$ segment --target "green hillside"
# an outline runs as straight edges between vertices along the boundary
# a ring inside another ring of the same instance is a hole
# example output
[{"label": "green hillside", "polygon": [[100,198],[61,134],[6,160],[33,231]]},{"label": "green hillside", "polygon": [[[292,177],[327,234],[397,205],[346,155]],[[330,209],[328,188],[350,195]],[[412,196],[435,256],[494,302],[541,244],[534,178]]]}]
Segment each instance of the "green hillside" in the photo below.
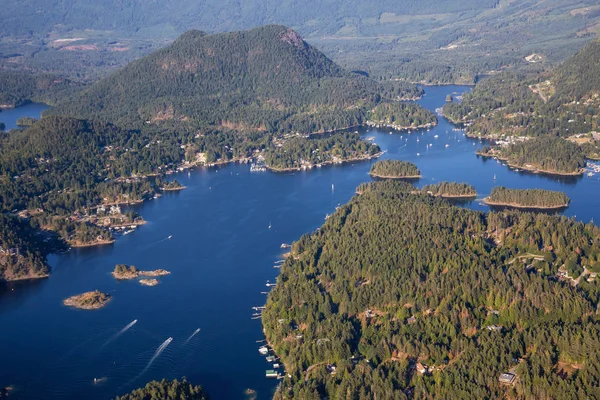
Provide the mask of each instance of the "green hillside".
[{"label": "green hillside", "polygon": [[[292,245],[292,256],[287,258],[262,314],[266,336],[285,365],[287,374],[274,398],[340,398],[375,399],[441,398],[448,399],[481,398],[563,399],[599,397],[597,384],[600,343],[600,323],[595,311],[598,299],[596,284],[580,279],[574,288],[574,279],[600,266],[600,229],[563,217],[517,212],[491,212],[486,214],[450,205],[446,200],[415,192],[414,186],[393,180],[360,185],[359,194],[339,209],[314,233],[305,235]],[[512,385],[499,382],[502,373],[513,373]]]},{"label": "green hillside", "polygon": [[473,91],[465,96],[463,101],[447,104],[444,108],[444,114],[455,121],[469,124],[468,131],[473,136],[493,137],[508,136],[536,136],[550,134],[566,137],[576,134],[585,134],[600,128],[597,108],[600,103],[600,72],[596,67],[600,61],[600,40],[594,40],[587,44],[583,49],[556,68],[548,71],[524,71],[520,72],[508,71],[485,80],[478,84]]},{"label": "green hillside", "polygon": [[54,108],[51,113],[110,121],[121,125],[136,126],[169,122],[184,126],[205,127],[263,132],[283,132],[298,131],[303,133],[320,132],[356,125],[362,122],[366,109],[375,104],[386,90],[370,79],[345,71],[307,43],[294,31],[281,26],[266,26],[247,31],[208,35],[198,31],[187,32],[171,45],[133,63]]}]

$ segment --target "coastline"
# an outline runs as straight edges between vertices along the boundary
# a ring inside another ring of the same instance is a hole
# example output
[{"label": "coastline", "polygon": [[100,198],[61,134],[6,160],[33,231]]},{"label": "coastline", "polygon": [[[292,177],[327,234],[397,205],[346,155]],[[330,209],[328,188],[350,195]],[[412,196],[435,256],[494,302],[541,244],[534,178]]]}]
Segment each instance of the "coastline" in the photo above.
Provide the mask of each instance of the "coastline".
[{"label": "coastline", "polygon": [[422,129],[426,129],[435,127],[439,124],[437,120],[435,122],[413,126],[398,126],[391,124],[379,122],[367,121],[361,126],[373,127],[378,128],[376,127],[390,128],[398,131],[402,131]]},{"label": "coastline", "polygon": [[112,244],[116,242],[116,239],[112,238],[114,239],[109,239],[105,240],[86,243],[76,243],[68,242],[69,246],[72,248],[82,248],[98,246],[102,246]]},{"label": "coastline", "polygon": [[488,200],[488,198],[484,198],[483,203],[490,206],[495,206],[515,208],[519,209],[546,210],[554,210],[566,208],[569,206],[569,203],[561,205],[551,206],[527,206],[515,203],[511,203],[495,202]]},{"label": "coastline", "polygon": [[448,199],[462,199],[473,198],[473,199],[477,197],[477,193],[473,194],[457,195],[446,194],[436,195],[431,195],[435,197],[440,197]]},{"label": "coastline", "polygon": [[[373,159],[379,157],[385,153],[385,151],[382,151],[374,155],[371,155],[358,157],[342,160],[338,162],[334,161],[328,161],[318,164],[319,165],[324,166],[328,165],[341,164],[357,161],[364,161]],[[317,164],[311,164],[310,166],[306,166],[283,168],[274,167],[267,165],[265,165],[266,168],[274,172],[293,172],[300,171],[304,169],[309,169],[316,168]]]},{"label": "coastline", "polygon": [[179,186],[181,187],[171,188],[160,188],[161,191],[168,192],[180,191],[185,189],[188,187],[184,186]]},{"label": "coastline", "polygon": [[575,172],[570,172],[552,171],[540,169],[534,166],[529,167],[513,164],[510,163],[508,158],[502,157],[498,155],[494,154],[484,153],[477,151],[475,155],[485,158],[495,158],[501,161],[505,161],[508,167],[515,169],[519,169],[525,171],[533,173],[538,173],[550,175],[563,176],[581,176],[584,174],[585,170],[582,168]]},{"label": "coastline", "polygon": [[48,273],[46,274],[35,276],[29,276],[16,278],[6,279],[2,279],[0,280],[0,284],[4,284],[14,282],[32,280],[48,278],[51,275]]},{"label": "coastline", "polygon": [[380,175],[375,173],[369,172],[369,175],[376,178],[385,179],[421,179],[422,175],[402,176],[396,176]]}]

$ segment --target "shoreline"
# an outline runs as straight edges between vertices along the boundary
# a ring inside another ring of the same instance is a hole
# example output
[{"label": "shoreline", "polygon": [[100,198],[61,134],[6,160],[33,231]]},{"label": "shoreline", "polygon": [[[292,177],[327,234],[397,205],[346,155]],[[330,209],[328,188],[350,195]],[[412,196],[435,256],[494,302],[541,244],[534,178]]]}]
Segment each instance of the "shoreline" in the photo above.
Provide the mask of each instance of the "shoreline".
[{"label": "shoreline", "polygon": [[475,199],[477,196],[476,192],[475,194],[465,195],[455,195],[445,194],[437,195],[433,195],[431,196],[438,197],[449,199],[464,199],[471,198]]},{"label": "shoreline", "polygon": [[113,238],[113,239],[98,241],[90,243],[76,244],[69,242],[68,243],[71,248],[82,248],[98,246],[102,246],[112,244],[116,242],[116,239]]},{"label": "shoreline", "polygon": [[369,174],[371,177],[383,179],[421,179],[422,177],[422,175],[402,176],[395,176],[377,175],[379,174],[369,172]]},{"label": "shoreline", "polygon": [[389,128],[399,131],[407,131],[412,130],[427,129],[436,127],[439,123],[438,121],[431,123],[424,124],[415,126],[403,126],[399,127],[391,124],[383,123],[379,123],[370,121],[366,121],[361,127],[368,127],[373,128],[374,126],[377,130],[378,127]]},{"label": "shoreline", "polygon": [[543,210],[555,210],[569,207],[569,204],[560,205],[552,206],[527,206],[514,203],[493,202],[487,199],[489,198],[484,198],[483,203],[490,206],[495,206],[515,208],[520,209]]},{"label": "shoreline", "polygon": [[19,277],[21,278],[6,279],[0,280],[0,285],[9,283],[14,282],[42,279],[48,278],[51,275],[49,274],[50,273],[42,275],[37,276]]},{"label": "shoreline", "polygon": [[181,187],[173,188],[160,188],[161,191],[168,192],[180,191],[185,189],[188,187],[184,186],[179,186]]},{"label": "shoreline", "polygon": [[553,171],[543,170],[536,167],[535,166],[529,167],[512,164],[510,163],[508,158],[506,158],[493,154],[489,154],[478,152],[475,154],[484,158],[495,158],[501,161],[505,161],[508,167],[515,169],[519,169],[525,171],[533,173],[538,173],[550,175],[563,176],[580,176],[584,175],[585,171],[582,167],[576,172],[569,172]]},{"label": "shoreline", "polygon": [[[378,158],[384,154],[385,154],[385,151],[382,151],[374,155],[364,157],[355,157],[350,159],[342,160],[338,162],[332,161],[327,161],[319,164],[318,165],[325,166],[329,165],[342,164],[357,161],[364,161],[373,159]],[[266,168],[274,172],[295,172],[310,169],[317,168],[317,165],[317,164],[311,164],[310,166],[306,166],[282,168],[274,167],[267,165],[265,165]]]}]

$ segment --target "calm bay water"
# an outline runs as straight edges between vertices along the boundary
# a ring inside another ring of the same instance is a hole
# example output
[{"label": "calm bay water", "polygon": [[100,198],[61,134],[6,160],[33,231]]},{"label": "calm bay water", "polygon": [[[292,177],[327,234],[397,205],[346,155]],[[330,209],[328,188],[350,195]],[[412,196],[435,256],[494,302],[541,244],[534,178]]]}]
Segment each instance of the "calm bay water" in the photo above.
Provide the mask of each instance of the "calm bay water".
[{"label": "calm bay water", "polygon": [[40,118],[42,112],[49,108],[49,106],[45,104],[41,103],[30,103],[21,107],[9,109],[5,109],[0,112],[0,122],[3,122],[6,126],[6,130],[14,129],[17,128],[17,122],[19,118],[25,117],[29,117]]},{"label": "calm bay water", "polygon": [[[140,386],[153,379],[186,377],[192,382],[204,385],[215,399],[241,399],[246,388],[256,390],[260,399],[270,398],[277,381],[265,380],[265,370],[271,368],[257,352],[262,334],[260,321],[251,319],[251,307],[264,304],[267,280],[275,280],[278,270],[272,266],[281,256],[280,243],[289,243],[320,226],[325,215],[350,199],[359,183],[370,180],[368,173],[371,161],[293,173],[250,173],[248,165],[232,165],[180,174],[176,178],[189,188],[179,193],[171,193],[135,208],[149,223],[107,247],[73,250],[65,254],[51,256],[52,276],[44,281],[11,284],[0,289],[0,354],[3,360],[0,372],[0,386],[13,385],[15,399],[56,399],[69,398],[108,399]],[[442,119],[437,128],[410,134],[385,130],[363,130],[364,137],[372,137],[387,153],[382,157],[416,162],[423,175],[417,186],[444,180],[466,182],[475,185],[482,199],[496,185],[518,188],[542,188],[565,191],[572,199],[571,206],[563,213],[587,222],[598,216],[600,208],[600,180],[596,177],[565,179],[512,171],[493,160],[485,161],[475,156],[475,151],[481,144],[453,130],[453,126]],[[142,269],[166,268],[172,272],[155,287],[142,287],[136,281],[118,282],[109,274],[117,263],[133,264]],[[94,289],[109,292],[114,298],[105,308],[95,311],[83,311],[66,308],[60,303],[68,296]],[[443,105],[447,94],[467,90],[464,86],[426,87],[427,94],[419,103],[432,110]],[[158,347],[169,337],[174,338],[152,364],[148,365]],[[466,206],[483,211],[488,209],[473,200]],[[135,320],[135,324],[122,334],[118,332]],[[198,327],[201,331],[188,340]]]}]

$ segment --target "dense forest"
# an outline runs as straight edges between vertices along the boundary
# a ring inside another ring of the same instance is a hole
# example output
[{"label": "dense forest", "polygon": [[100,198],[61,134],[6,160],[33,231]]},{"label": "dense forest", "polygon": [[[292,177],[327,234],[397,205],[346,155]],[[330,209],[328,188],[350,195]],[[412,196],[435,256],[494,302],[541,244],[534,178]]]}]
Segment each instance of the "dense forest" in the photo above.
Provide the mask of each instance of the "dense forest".
[{"label": "dense forest", "polygon": [[115,400],[208,400],[209,396],[201,386],[193,385],[184,378],[180,381],[176,380],[169,381],[164,379],[161,381],[151,381],[143,388],[136,389],[130,393],[122,396],[117,396]]},{"label": "dense forest", "polygon": [[473,186],[466,183],[446,182],[438,182],[440,183],[426,185],[422,187],[421,191],[430,195],[448,198],[473,197],[477,196],[476,190]]},{"label": "dense forest", "polygon": [[505,146],[484,147],[478,151],[478,154],[488,157],[495,157],[507,161],[510,166],[516,167],[536,172],[544,172],[553,174],[576,175],[582,174],[586,163],[582,149],[575,143],[560,138],[547,135],[529,140],[518,142]]},{"label": "dense forest", "polygon": [[495,187],[484,201],[488,204],[493,205],[500,205],[521,208],[532,208],[549,209],[566,207],[570,204],[570,199],[565,193],[554,191],[538,189],[510,189],[503,187]]},{"label": "dense forest", "polygon": [[49,104],[55,104],[58,99],[64,98],[80,89],[81,85],[56,75],[50,74],[34,74],[18,72],[0,71],[0,108],[17,107],[32,101],[43,102]]},{"label": "dense forest", "polygon": [[421,173],[415,164],[409,162],[398,160],[382,160],[373,164],[370,169],[369,174],[375,177],[384,178],[419,178]]},{"label": "dense forest", "polygon": [[47,276],[49,272],[45,256],[48,250],[46,247],[50,245],[49,241],[51,238],[47,236],[48,240],[44,241],[36,231],[37,226],[31,226],[28,221],[24,221],[15,216],[0,213],[0,282],[13,280],[35,278]]},{"label": "dense forest", "polygon": [[[483,213],[453,206],[443,199],[414,192],[414,186],[399,181],[383,181],[362,185],[357,196],[331,216],[320,229],[294,243],[262,315],[266,335],[292,378],[285,378],[274,398],[449,398],[591,398],[600,396],[597,385],[600,348],[600,323],[595,312],[600,293],[597,282],[589,273],[600,270],[600,229],[568,218],[511,211]],[[511,373],[517,378],[507,386],[498,381],[502,373]]]}]

